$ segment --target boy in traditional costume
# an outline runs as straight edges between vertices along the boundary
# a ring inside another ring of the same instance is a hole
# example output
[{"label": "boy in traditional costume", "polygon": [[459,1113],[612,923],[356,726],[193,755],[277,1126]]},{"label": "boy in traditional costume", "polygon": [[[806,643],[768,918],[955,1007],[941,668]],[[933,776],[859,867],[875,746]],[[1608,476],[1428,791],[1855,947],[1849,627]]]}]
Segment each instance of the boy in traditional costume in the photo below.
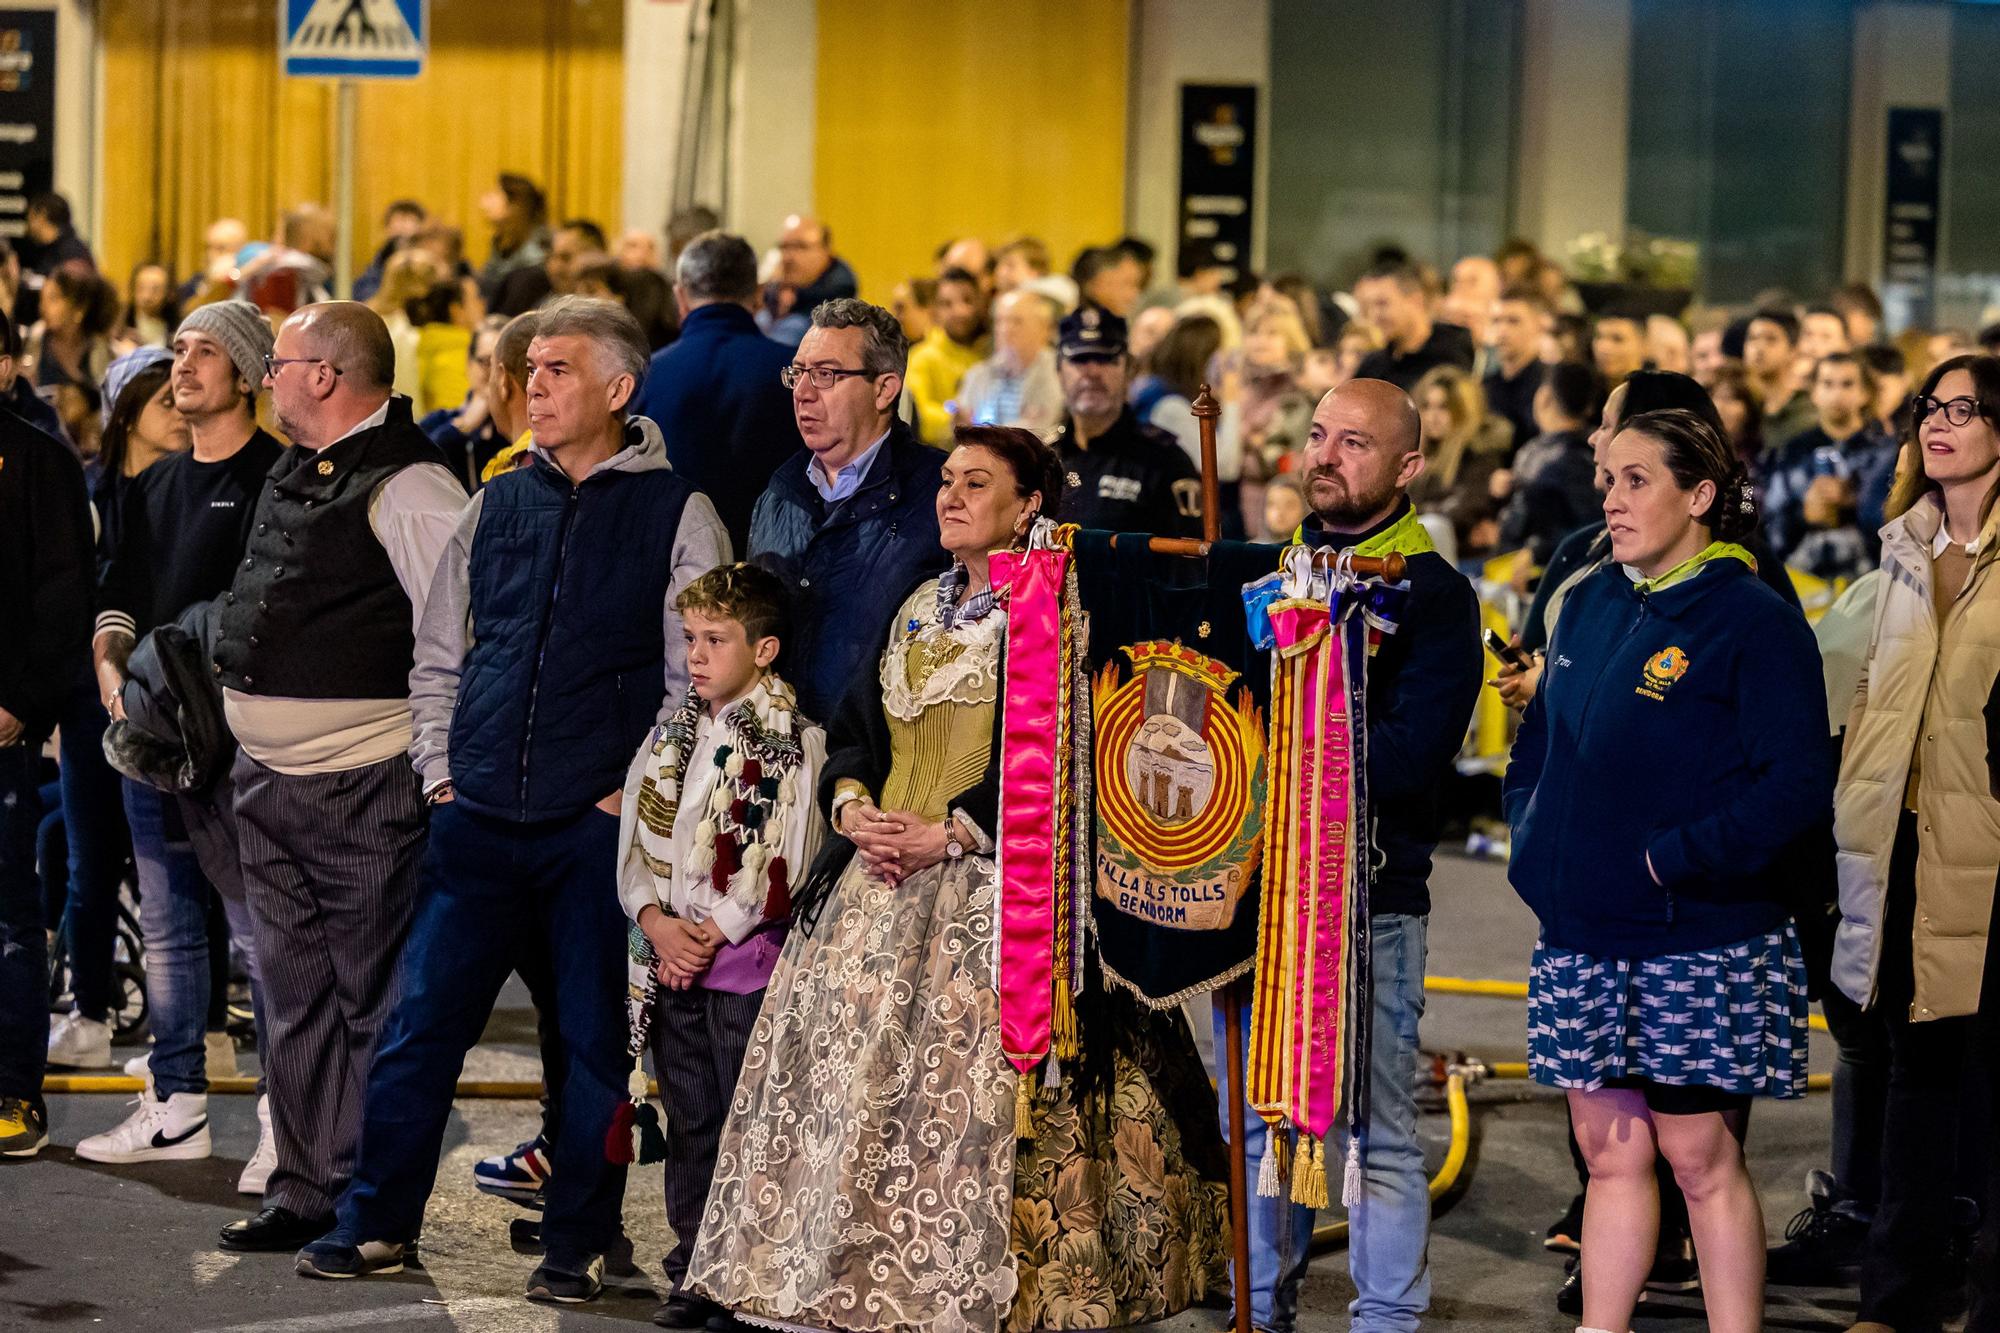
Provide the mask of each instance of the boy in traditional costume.
[{"label": "boy in traditional costume", "polygon": [[[791,923],[791,887],[813,861],[826,827],[812,799],[825,755],[825,732],[798,714],[792,689],[772,670],[784,633],[784,589],[773,574],[740,563],[713,570],[688,586],[675,603],[684,623],[691,689],[681,707],[643,742],[628,772],[621,818],[620,898],[632,923],[634,1120],[619,1119],[606,1146],[614,1158],[652,1160],[664,1149],[666,1212],[677,1241],[663,1263],[674,1290],[654,1320],[665,1327],[697,1328],[721,1310],[682,1287],[716,1160],[718,1140],[766,988]],[[666,1115],[665,1139],[654,1138],[641,1062],[648,1033]],[[636,1121],[640,1146],[630,1145]]]}]

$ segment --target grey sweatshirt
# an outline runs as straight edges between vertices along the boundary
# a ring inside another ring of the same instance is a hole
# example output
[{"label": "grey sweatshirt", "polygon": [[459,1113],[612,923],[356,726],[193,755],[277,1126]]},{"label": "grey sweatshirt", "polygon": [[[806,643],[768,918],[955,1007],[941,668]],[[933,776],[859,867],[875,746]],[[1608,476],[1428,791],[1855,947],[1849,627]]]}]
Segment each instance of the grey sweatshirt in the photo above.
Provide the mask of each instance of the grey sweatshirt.
[{"label": "grey sweatshirt", "polygon": [[[482,508],[483,490],[468,503],[441,557],[416,638],[414,665],[410,677],[410,704],[413,720],[411,759],[427,794],[450,777],[448,741],[462,667],[476,637],[470,617],[469,559]],[[698,491],[687,499],[671,551],[672,570],[663,608],[664,655],[662,703],[656,720],[664,722],[684,698],[689,682],[681,617],[672,603],[691,580],[733,559],[729,536],[709,499]],[[609,470],[633,472],[670,468],[660,430],[650,419],[634,416],[627,421],[627,447],[592,469],[590,475]]]}]

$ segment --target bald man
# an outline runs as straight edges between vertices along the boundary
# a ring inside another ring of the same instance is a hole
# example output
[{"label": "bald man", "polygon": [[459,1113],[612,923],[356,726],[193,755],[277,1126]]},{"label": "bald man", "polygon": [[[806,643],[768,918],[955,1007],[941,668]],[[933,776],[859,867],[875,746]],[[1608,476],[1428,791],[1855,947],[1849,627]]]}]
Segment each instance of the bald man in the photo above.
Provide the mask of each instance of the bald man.
[{"label": "bald man", "polygon": [[[1415,1329],[1430,1299],[1426,1254],[1430,1209],[1413,1092],[1425,969],[1431,859],[1439,837],[1438,794],[1449,780],[1482,681],[1478,604],[1470,582],[1435,552],[1408,499],[1407,489],[1424,468],[1419,417],[1408,395],[1390,382],[1363,379],[1343,384],[1322,398],[1309,428],[1301,475],[1309,511],[1299,536],[1308,545],[1378,556],[1394,551],[1405,556],[1410,595],[1396,630],[1371,649],[1367,678],[1366,774],[1373,828],[1370,858],[1377,867],[1370,891],[1373,984],[1368,1131],[1364,1141],[1364,1198],[1350,1213],[1349,1266],[1358,1295],[1348,1309],[1355,1329]],[[1278,1199],[1251,1199],[1252,1323],[1268,1330],[1292,1330],[1313,1227],[1312,1210]],[[1246,1148],[1252,1161],[1262,1157],[1264,1122],[1246,1114]],[[1344,1134],[1328,1159],[1345,1160]],[[1280,1208],[1294,1209],[1288,1229]]]},{"label": "bald man", "polygon": [[415,639],[434,573],[467,497],[441,455],[412,421],[409,399],[391,394],[395,352],[382,318],[358,302],[303,306],[282,324],[264,370],[278,422],[294,445],[264,480],[245,554],[222,601],[213,656],[226,716],[240,749],[232,774],[243,876],[262,971],[266,1077],[276,1158],[259,1213],[223,1228],[221,1246],[234,1251],[293,1251],[324,1233],[354,1160],[361,1119],[361,1097],[379,1029],[395,998],[395,966],[408,927],[426,833],[426,809],[408,753],[413,735],[409,691]]},{"label": "bald man", "polygon": [[790,215],[784,222],[777,245],[779,255],[776,279],[767,289],[756,320],[767,337],[795,350],[810,327],[812,310],[825,301],[858,296],[858,282],[851,268],[832,253],[830,229],[818,219],[805,215]]}]

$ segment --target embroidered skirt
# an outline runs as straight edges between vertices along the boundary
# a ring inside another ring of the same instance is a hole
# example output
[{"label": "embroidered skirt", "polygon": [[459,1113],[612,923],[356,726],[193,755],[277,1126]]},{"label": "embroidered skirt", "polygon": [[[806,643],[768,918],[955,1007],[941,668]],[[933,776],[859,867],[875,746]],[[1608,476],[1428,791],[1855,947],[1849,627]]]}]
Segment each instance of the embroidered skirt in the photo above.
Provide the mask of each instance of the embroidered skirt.
[{"label": "embroidered skirt", "polygon": [[1641,960],[1602,958],[1536,944],[1529,987],[1529,1065],[1533,1080],[1557,1088],[1594,1090],[1609,1080],[1638,1076],[1663,1085],[1712,1088],[1737,1095],[1796,1097],[1806,1092],[1808,1013],[1805,967],[1795,927],[1788,921],[1782,928],[1723,947]]}]

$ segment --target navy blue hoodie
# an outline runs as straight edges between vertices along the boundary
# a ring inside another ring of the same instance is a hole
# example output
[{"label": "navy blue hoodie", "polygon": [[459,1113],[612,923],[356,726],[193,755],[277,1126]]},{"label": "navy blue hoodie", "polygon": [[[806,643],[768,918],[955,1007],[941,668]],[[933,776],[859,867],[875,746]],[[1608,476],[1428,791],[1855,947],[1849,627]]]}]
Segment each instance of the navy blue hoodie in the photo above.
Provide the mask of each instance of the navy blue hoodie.
[{"label": "navy blue hoodie", "polygon": [[[1469,581],[1433,550],[1407,556],[1408,599],[1398,631],[1383,638],[1368,667],[1367,781],[1377,865],[1369,899],[1371,914],[1428,915],[1431,904],[1428,883],[1439,835],[1439,796],[1451,777],[1484,676],[1477,597]],[[1399,522],[1410,509],[1406,499],[1394,514],[1370,530],[1352,535],[1326,532],[1310,514],[1301,528],[1305,542],[1344,549],[1363,543]]]},{"label": "navy blue hoodie", "polygon": [[1825,692],[1819,654],[1809,626],[1741,561],[1723,556],[1663,591],[1641,591],[1616,564],[1588,576],[1567,599],[1551,643],[1541,687],[1525,715],[1506,774],[1503,799],[1514,840],[1509,880],[1539,919],[1548,945],[1602,956],[1648,958],[1723,946],[1772,930],[1788,917],[1786,877],[1775,864],[1790,843],[1827,815],[1835,776],[1825,738]]}]

